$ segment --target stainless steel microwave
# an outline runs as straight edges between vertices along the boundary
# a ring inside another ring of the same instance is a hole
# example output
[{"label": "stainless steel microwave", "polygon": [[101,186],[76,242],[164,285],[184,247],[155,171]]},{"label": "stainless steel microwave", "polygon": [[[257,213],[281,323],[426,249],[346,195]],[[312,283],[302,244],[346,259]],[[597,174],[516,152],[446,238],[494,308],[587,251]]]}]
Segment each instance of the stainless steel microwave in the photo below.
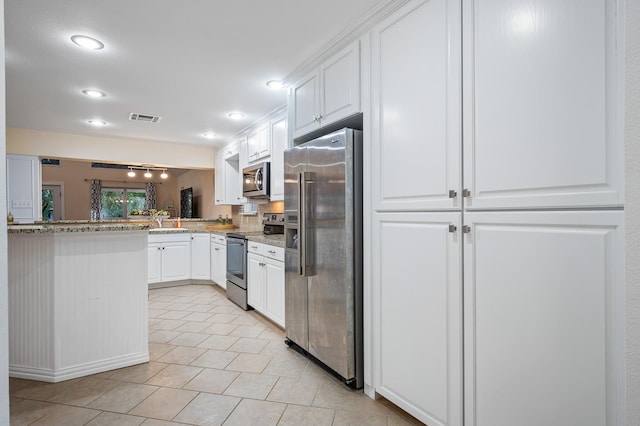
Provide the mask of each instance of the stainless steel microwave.
[{"label": "stainless steel microwave", "polygon": [[270,189],[270,162],[262,162],[243,169],[243,196],[250,198],[268,198]]}]

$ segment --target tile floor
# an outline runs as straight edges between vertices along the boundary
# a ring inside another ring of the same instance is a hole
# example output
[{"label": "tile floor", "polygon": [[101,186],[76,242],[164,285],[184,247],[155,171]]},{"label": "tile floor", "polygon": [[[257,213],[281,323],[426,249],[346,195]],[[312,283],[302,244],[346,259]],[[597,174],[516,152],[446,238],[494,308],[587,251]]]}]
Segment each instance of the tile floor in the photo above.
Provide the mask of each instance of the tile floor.
[{"label": "tile floor", "polygon": [[374,401],[363,395],[362,391],[352,391],[326,372],[284,344],[284,332],[253,311],[245,312],[228,301],[223,290],[216,286],[192,285],[151,290],[149,302],[149,342],[150,362],[139,365],[54,384],[10,378],[11,425],[150,425],[188,424],[193,425],[402,425],[421,424],[385,400]]}]

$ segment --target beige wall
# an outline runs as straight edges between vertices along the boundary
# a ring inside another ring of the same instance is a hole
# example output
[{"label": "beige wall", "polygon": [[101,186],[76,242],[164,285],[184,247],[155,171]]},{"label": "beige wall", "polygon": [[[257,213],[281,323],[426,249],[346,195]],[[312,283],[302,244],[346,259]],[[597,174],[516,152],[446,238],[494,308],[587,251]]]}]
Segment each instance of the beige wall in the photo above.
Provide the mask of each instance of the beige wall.
[{"label": "beige wall", "polygon": [[[140,173],[134,178],[129,178],[124,170],[91,168],[91,162],[66,159],[61,159],[61,166],[42,166],[42,184],[50,184],[63,183],[64,220],[88,220],[90,216],[89,182],[84,179],[101,179],[103,187],[138,188],[144,188],[147,180]],[[168,204],[173,204],[177,210],[179,201],[177,197],[177,179],[169,171],[169,178],[165,180],[160,179],[158,173],[150,180],[157,183],[157,209],[165,209]]]},{"label": "beige wall", "polygon": [[190,170],[183,174],[177,178],[177,194],[176,198],[178,201],[177,209],[178,208],[180,198],[179,194],[180,190],[191,187],[193,190],[193,194],[197,207],[197,211],[193,213],[198,217],[206,219],[212,219],[217,218],[219,214],[224,217],[231,214],[231,208],[228,206],[216,206],[214,200],[214,170]]},{"label": "beige wall", "polygon": [[153,164],[157,166],[164,167],[197,169],[202,168],[213,169],[215,152],[212,146],[190,145],[177,143],[110,137],[101,137],[41,131],[28,129],[8,128],[6,133],[7,137],[7,153],[59,158],[65,158],[129,164]]}]

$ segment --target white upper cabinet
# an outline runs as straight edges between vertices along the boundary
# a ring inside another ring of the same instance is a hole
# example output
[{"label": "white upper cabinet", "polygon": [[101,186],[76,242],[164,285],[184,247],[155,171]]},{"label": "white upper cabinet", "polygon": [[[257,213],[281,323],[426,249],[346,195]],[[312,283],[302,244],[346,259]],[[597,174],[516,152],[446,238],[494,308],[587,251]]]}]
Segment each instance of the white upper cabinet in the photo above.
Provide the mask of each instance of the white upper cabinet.
[{"label": "white upper cabinet", "polygon": [[623,2],[596,0],[549,1],[538,0],[465,0],[464,5],[464,93],[465,187],[472,192],[467,202],[468,209],[614,206],[623,204],[622,65],[624,44],[622,38]]},{"label": "white upper cabinet", "polygon": [[30,223],[38,220],[42,220],[41,169],[40,159],[36,156],[8,154],[6,159],[7,193],[7,212],[11,212],[15,220],[20,223]]},{"label": "white upper cabinet", "polygon": [[242,184],[241,175],[242,171],[241,164],[241,157],[244,155],[243,150],[244,139],[239,139],[224,147],[216,153],[215,184],[215,201],[216,205],[224,204],[229,205],[246,203],[246,199],[242,195]]},{"label": "white upper cabinet", "polygon": [[215,195],[215,205],[221,205],[226,204],[226,200],[225,193],[226,195],[225,182],[225,160],[223,150],[218,150],[215,155],[215,176],[214,187]]},{"label": "white upper cabinet", "polygon": [[372,130],[371,134],[373,170],[373,205],[376,210],[429,210],[461,208],[461,152],[461,42],[460,1],[432,0],[428,1],[414,1],[379,24],[372,32]]},{"label": "white upper cabinet", "polygon": [[247,147],[248,159],[250,163],[264,158],[270,155],[271,151],[271,144],[269,123],[265,123],[260,125],[249,134],[247,141]]},{"label": "white upper cabinet", "polygon": [[360,46],[359,41],[355,41],[334,55],[326,61],[317,69],[295,83],[289,93],[290,108],[292,108],[293,136],[295,137],[306,134],[313,130],[354,114],[361,111],[360,68]]},{"label": "white upper cabinet", "polygon": [[517,425],[522,426],[555,425],[624,425],[621,401],[624,397],[624,319],[621,308],[624,298],[624,211],[547,212],[472,212],[465,215],[465,221],[472,231],[464,236],[465,406],[465,426]]},{"label": "white upper cabinet", "polygon": [[270,201],[279,201],[284,200],[284,160],[283,155],[284,151],[287,147],[287,118],[284,116],[279,118],[275,118],[270,125],[272,147],[270,177]]}]

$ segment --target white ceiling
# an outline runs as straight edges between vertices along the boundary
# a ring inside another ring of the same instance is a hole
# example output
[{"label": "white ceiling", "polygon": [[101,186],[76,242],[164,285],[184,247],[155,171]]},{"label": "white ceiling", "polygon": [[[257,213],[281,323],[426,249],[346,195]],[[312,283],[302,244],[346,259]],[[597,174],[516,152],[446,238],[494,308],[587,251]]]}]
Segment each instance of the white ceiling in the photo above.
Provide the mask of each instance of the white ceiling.
[{"label": "white ceiling", "polygon": [[[286,103],[285,90],[274,91],[264,86],[267,80],[284,78],[350,25],[376,6],[381,0],[84,0],[5,0],[7,126],[67,133],[135,138],[218,146],[226,139],[261,117]],[[89,35],[102,41],[106,48],[96,51],[84,50],[71,43],[70,37],[75,34]],[[157,124],[127,120],[130,112],[162,116]],[[94,99],[82,94],[83,89],[96,89],[108,93],[106,98]],[[225,116],[232,111],[240,111],[247,115],[243,121],[232,121]],[[86,122],[91,119],[99,119],[109,122],[105,128],[94,128]],[[209,130],[219,136],[212,141],[201,136]]]}]

